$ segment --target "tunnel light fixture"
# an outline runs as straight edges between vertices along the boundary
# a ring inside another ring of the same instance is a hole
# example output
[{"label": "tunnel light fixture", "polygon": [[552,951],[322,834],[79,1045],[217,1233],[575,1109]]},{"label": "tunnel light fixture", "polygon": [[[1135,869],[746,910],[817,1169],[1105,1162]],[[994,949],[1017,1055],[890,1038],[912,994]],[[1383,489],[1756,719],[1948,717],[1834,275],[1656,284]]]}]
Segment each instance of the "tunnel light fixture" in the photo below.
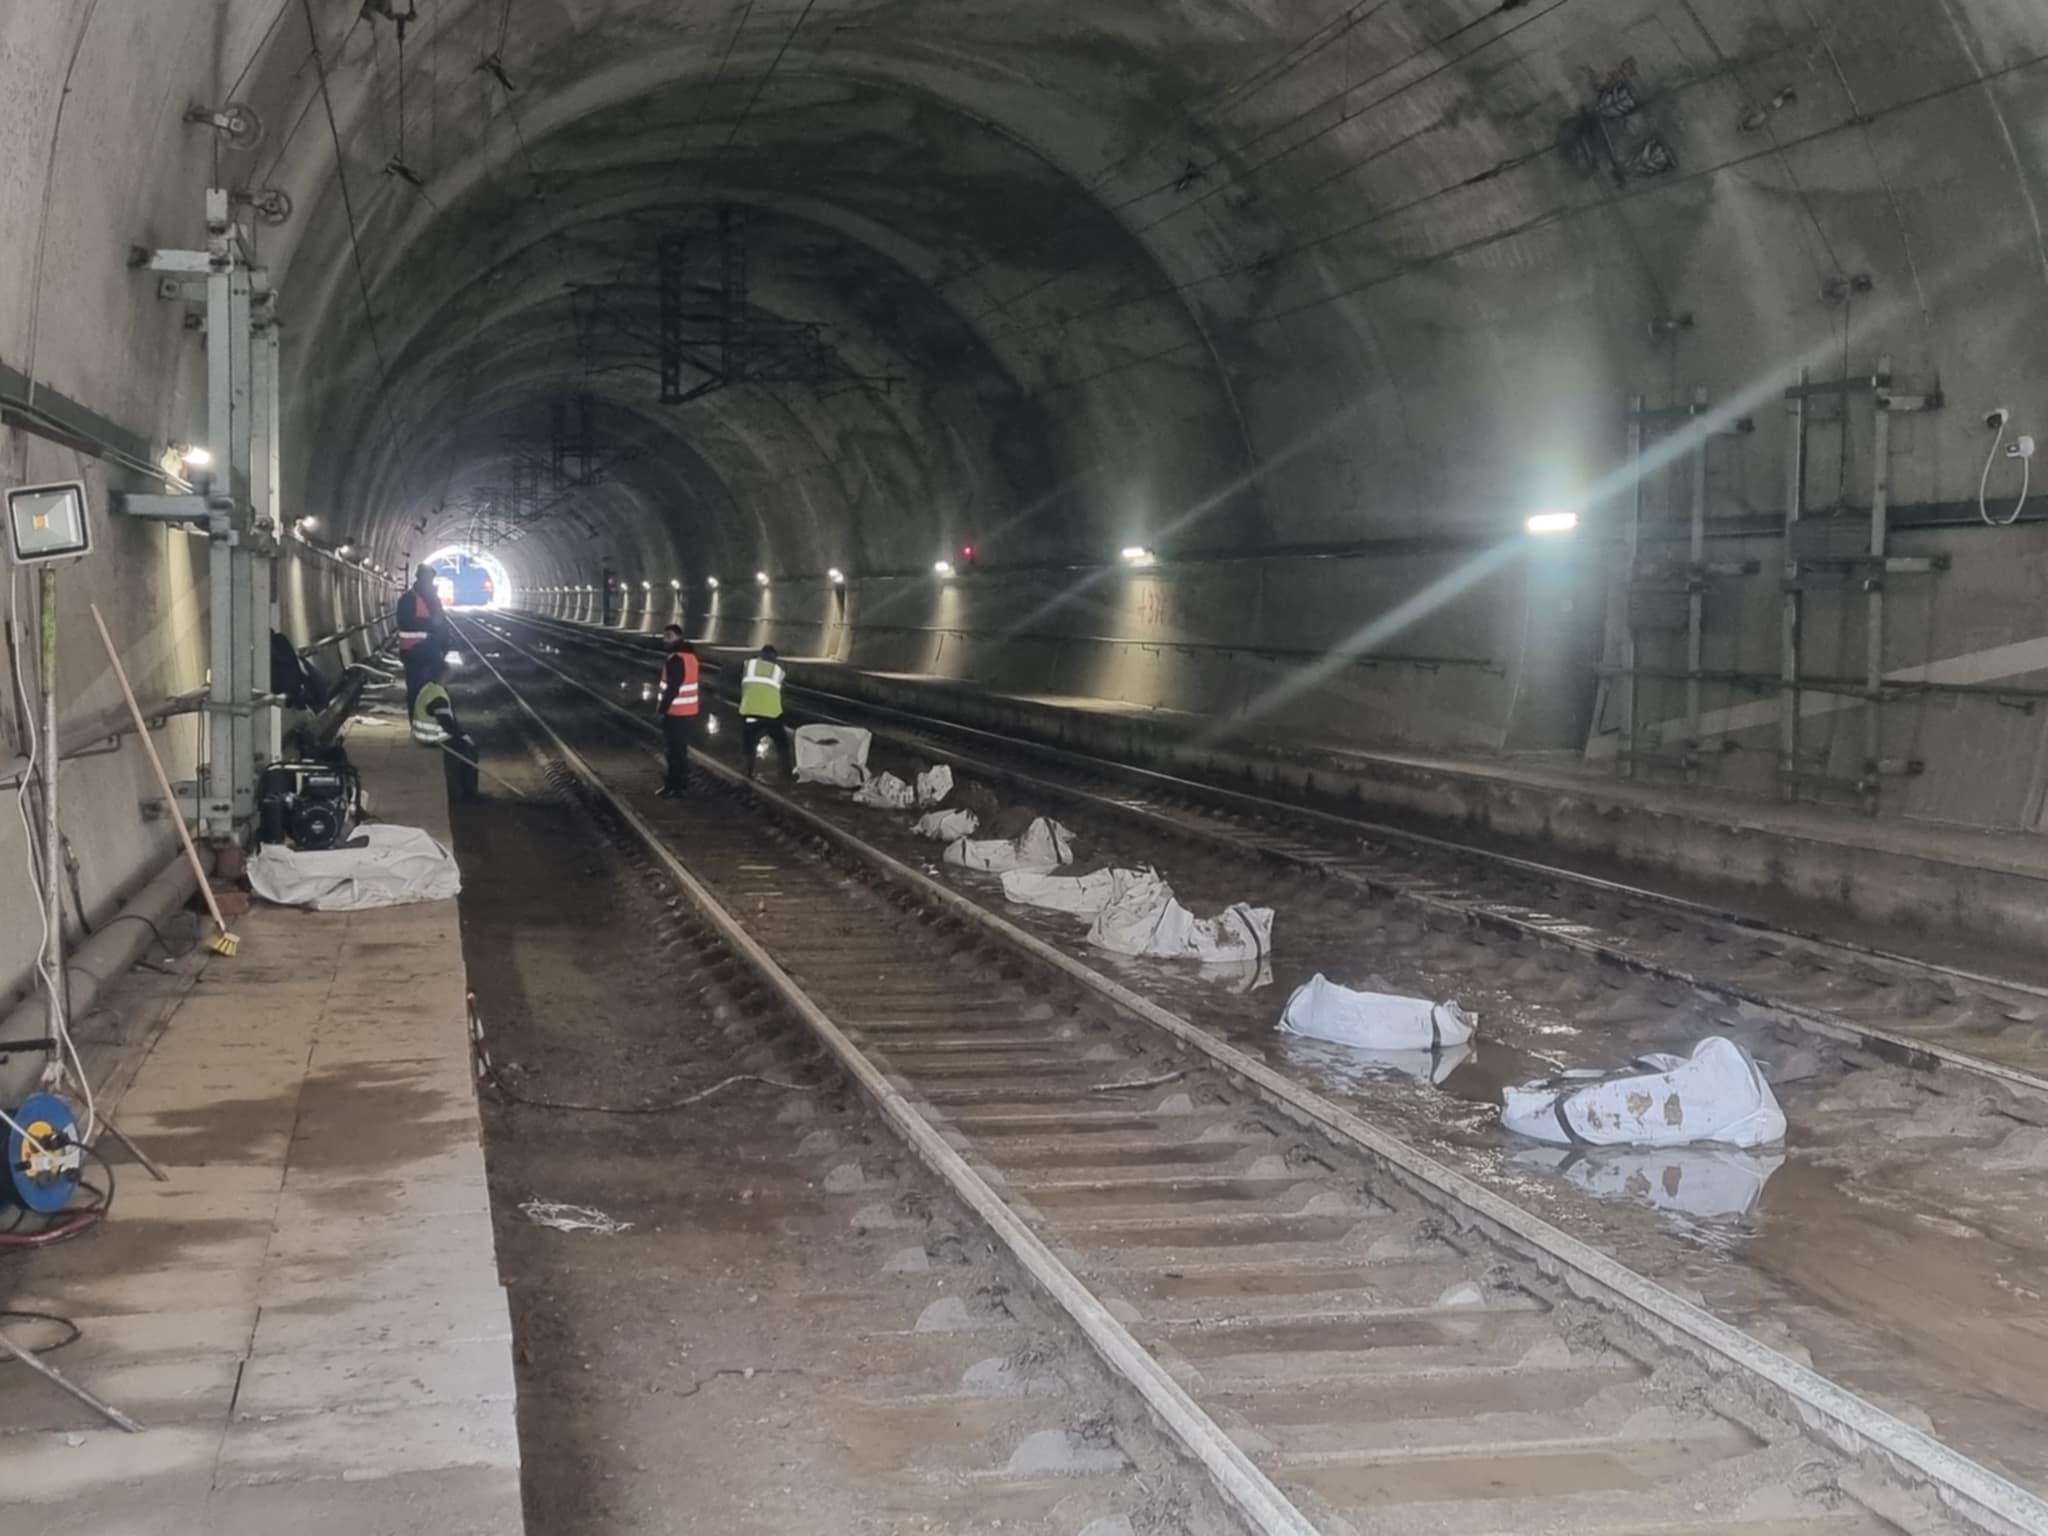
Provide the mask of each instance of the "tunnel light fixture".
[{"label": "tunnel light fixture", "polygon": [[354,553],[354,546],[348,542],[343,542],[335,551],[338,556],[344,559],[352,557]]},{"label": "tunnel light fixture", "polygon": [[755,578],[758,586],[765,588],[770,585],[770,576],[764,571],[756,571]]},{"label": "tunnel light fixture", "polygon": [[652,586],[651,581],[643,579],[640,584],[643,591],[652,591]]},{"label": "tunnel light fixture", "polygon": [[202,469],[210,467],[214,461],[210,449],[200,444],[181,445],[177,450],[179,459],[188,467]]},{"label": "tunnel light fixture", "polygon": [[681,589],[682,583],[679,578],[670,578],[669,585],[671,589],[677,591]]},{"label": "tunnel light fixture", "polygon": [[1526,519],[1525,526],[1528,532],[1535,535],[1557,535],[1573,532],[1579,525],[1579,516],[1574,510],[1546,509],[1532,514]]},{"label": "tunnel light fixture", "polygon": [[1139,545],[1128,545],[1121,550],[1120,555],[1123,562],[1134,567],[1145,567],[1155,563],[1155,554],[1150,548]]},{"label": "tunnel light fixture", "polygon": [[844,574],[838,567],[828,568],[826,575],[829,582],[835,586],[844,586],[846,578]]},{"label": "tunnel light fixture", "polygon": [[302,532],[316,530],[319,525],[318,517],[311,515],[305,515],[296,519],[294,525],[296,529]]},{"label": "tunnel light fixture", "polygon": [[955,576],[955,567],[951,562],[944,560],[934,562],[933,569],[934,574],[943,579]]},{"label": "tunnel light fixture", "polygon": [[709,590],[717,591],[720,585],[719,578],[714,575],[706,577],[706,583]]}]

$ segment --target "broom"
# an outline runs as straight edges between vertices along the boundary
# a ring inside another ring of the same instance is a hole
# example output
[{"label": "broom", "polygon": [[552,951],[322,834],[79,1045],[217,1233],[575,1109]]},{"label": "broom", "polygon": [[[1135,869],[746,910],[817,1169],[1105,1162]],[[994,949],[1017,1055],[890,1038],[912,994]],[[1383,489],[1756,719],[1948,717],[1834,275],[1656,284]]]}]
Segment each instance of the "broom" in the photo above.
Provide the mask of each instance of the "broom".
[{"label": "broom", "polygon": [[241,939],[229,931],[178,806],[177,801],[113,641],[96,604],[89,604],[93,619],[124,697],[140,741],[146,753],[173,820],[185,853],[215,925],[216,932],[203,941],[213,953],[233,957],[238,951]]}]

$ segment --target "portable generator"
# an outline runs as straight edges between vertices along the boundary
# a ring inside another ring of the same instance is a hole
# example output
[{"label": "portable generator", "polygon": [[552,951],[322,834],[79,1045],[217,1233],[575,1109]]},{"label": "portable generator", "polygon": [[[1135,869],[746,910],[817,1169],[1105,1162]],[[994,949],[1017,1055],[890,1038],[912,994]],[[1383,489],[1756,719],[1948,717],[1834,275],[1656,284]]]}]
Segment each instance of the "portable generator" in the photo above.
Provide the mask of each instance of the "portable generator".
[{"label": "portable generator", "polygon": [[257,785],[259,819],[258,840],[262,843],[287,843],[300,850],[322,850],[336,847],[350,835],[363,812],[360,779],[352,765],[304,761],[273,764],[262,772]]}]

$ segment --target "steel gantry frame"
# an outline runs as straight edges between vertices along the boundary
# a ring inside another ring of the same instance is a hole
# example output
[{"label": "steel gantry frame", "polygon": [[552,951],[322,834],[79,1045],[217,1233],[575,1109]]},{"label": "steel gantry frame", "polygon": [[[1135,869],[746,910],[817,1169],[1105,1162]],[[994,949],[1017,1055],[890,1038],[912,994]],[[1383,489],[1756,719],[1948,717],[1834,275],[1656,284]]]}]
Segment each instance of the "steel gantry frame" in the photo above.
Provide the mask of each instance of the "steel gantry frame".
[{"label": "steel gantry frame", "polygon": [[275,566],[280,550],[280,370],[277,296],[264,269],[253,266],[227,189],[211,188],[205,195],[206,246],[203,250],[137,249],[130,265],[159,275],[158,297],[173,302],[203,301],[207,367],[207,467],[193,472],[190,494],[121,496],[116,503],[128,516],[180,525],[202,532],[208,543],[209,677],[204,707],[206,751],[183,810],[214,841],[239,841],[254,819],[256,777],[281,751],[281,709],[267,682],[271,634],[279,622]]}]

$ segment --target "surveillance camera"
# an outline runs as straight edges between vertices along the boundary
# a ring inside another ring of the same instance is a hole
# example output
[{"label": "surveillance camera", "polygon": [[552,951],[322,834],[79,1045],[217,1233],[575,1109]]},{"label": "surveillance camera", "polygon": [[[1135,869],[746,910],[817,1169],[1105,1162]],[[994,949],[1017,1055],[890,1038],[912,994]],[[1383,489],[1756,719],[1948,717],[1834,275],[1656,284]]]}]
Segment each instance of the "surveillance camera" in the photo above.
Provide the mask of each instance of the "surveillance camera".
[{"label": "surveillance camera", "polygon": [[1986,414],[1984,419],[1986,430],[1997,430],[2003,427],[2009,419],[2010,413],[2006,407],[1999,407]]}]

